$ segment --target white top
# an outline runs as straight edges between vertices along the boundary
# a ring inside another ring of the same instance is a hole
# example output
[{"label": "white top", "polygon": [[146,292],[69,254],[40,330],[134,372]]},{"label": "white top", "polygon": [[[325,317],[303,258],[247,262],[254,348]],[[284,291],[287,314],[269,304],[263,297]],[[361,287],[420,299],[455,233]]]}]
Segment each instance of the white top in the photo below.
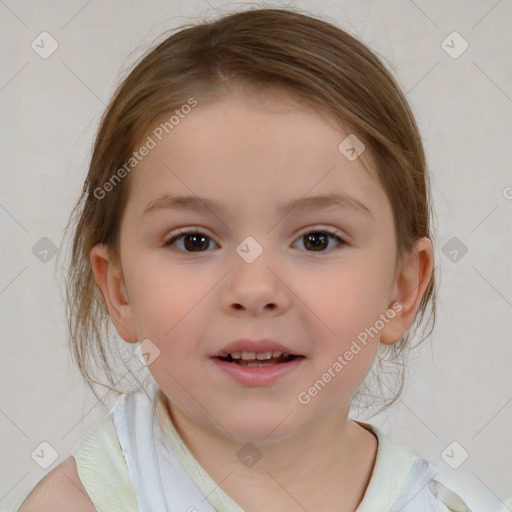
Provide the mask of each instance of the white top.
[{"label": "white top", "polygon": [[[245,512],[242,508],[213,480],[192,454],[174,427],[165,404],[165,394],[155,386],[152,396],[141,390],[121,395],[112,410],[71,452],[76,461],[79,475],[91,499],[99,512]],[[471,512],[461,499],[440,483],[433,480],[434,468],[425,460],[416,456],[404,447],[396,444],[370,424],[356,422],[374,433],[378,439],[378,450],[371,478],[363,499],[355,512]],[[33,487],[25,491],[7,512],[16,512]]]}]

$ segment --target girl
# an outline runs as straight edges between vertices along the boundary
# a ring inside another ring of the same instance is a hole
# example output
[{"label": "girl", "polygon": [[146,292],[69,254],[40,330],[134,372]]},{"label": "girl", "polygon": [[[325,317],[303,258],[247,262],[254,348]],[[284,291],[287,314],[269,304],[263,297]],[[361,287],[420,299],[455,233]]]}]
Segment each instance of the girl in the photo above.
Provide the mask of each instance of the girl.
[{"label": "girl", "polygon": [[[430,238],[430,194],[424,154],[418,130],[406,100],[389,72],[367,47],[334,25],[292,10],[258,9],[231,14],[212,22],[182,29],[150,51],[120,85],[101,122],[81,200],[77,203],[68,290],[70,334],[78,366],[92,389],[91,356],[101,361],[112,386],[122,377],[112,375],[103,330],[110,318],[118,333],[149,370],[149,385],[123,392],[112,411],[78,444],[67,459],[15,502],[12,511],[268,511],[375,512],[470,511],[463,501],[434,478],[435,467],[394,443],[374,426],[349,419],[349,408],[369,394],[365,379],[375,364],[400,361],[428,310],[434,313],[433,247]],[[383,408],[399,398],[396,392]]]}]

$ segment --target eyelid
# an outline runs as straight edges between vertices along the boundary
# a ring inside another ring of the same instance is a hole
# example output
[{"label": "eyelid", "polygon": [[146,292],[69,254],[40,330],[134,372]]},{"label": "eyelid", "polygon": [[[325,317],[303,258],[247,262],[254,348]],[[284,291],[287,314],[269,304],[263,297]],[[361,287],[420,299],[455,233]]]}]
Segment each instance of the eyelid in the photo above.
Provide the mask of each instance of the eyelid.
[{"label": "eyelid", "polygon": [[187,234],[192,232],[194,233],[198,232],[206,234],[205,231],[208,231],[204,228],[199,226],[186,226],[188,227],[184,227],[178,228],[172,231],[169,236],[174,237],[181,234]]},{"label": "eyelid", "polygon": [[[314,225],[303,229],[299,231],[299,237],[311,232],[320,231],[324,231],[328,233],[333,235],[337,235],[344,239],[347,238],[345,234],[337,228],[328,226],[318,225]],[[202,227],[196,226],[190,226],[186,227],[178,228],[172,232],[169,236],[170,239],[178,235],[183,234],[194,233],[199,232],[205,234],[206,229]],[[209,237],[213,239],[209,234]]]},{"label": "eyelid", "polygon": [[194,233],[199,233],[205,235],[216,243],[213,237],[209,234],[208,230],[203,227],[197,226],[189,226],[185,227],[178,228],[171,232],[164,240],[164,244],[168,244],[171,240],[176,239],[183,235]]},{"label": "eyelid", "polygon": [[[335,238],[337,238],[342,245],[349,245],[347,241],[347,235],[337,228],[331,226],[319,225],[313,225],[299,231],[299,233],[295,239],[298,240],[307,234],[314,233],[323,232]],[[175,229],[164,241],[164,246],[169,246],[184,235],[192,233],[198,233],[206,235],[209,238],[217,245],[219,244],[208,234],[205,228],[197,226],[189,226]]]},{"label": "eyelid", "polygon": [[337,228],[328,226],[319,225],[315,225],[304,229],[299,232],[299,237],[312,232],[325,232],[329,234],[338,236],[344,240],[348,237],[345,234]]}]

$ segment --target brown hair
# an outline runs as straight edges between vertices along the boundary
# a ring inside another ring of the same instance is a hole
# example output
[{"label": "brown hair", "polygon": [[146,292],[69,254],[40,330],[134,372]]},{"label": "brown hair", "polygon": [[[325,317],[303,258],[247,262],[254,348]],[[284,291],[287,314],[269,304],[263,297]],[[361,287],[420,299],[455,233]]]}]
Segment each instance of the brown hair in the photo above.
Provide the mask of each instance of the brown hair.
[{"label": "brown hair", "polygon": [[[116,385],[107,350],[110,321],[103,297],[95,282],[90,262],[90,251],[97,244],[106,244],[114,262],[119,262],[119,227],[129,193],[130,175],[116,183],[104,197],[98,198],[98,190],[132,157],[135,146],[156,120],[187,103],[191,97],[201,100],[227,91],[235,84],[277,88],[286,91],[304,103],[332,114],[341,122],[350,125],[369,150],[377,165],[377,176],[391,203],[395,225],[399,258],[411,250],[415,241],[423,236],[430,237],[430,186],[420,134],[408,104],[396,81],[377,56],[358,40],[333,24],[294,10],[264,8],[240,11],[202,24],[183,26],[148,52],[120,84],[102,118],[95,141],[88,174],[66,230],[74,223],[70,267],[66,277],[67,323],[74,357],[84,378],[93,391],[92,382],[109,386],[94,379],[91,362],[93,356],[105,373],[109,384]],[[401,340],[391,345],[381,344],[376,362],[376,377],[390,373],[384,370],[384,363],[394,366],[393,382],[399,386],[381,410],[385,409],[398,399],[404,384],[405,352],[430,306],[432,326],[422,342],[432,331],[435,320],[435,285],[433,276],[423,297],[415,322]],[[372,395],[365,380],[354,398],[362,400]]]}]

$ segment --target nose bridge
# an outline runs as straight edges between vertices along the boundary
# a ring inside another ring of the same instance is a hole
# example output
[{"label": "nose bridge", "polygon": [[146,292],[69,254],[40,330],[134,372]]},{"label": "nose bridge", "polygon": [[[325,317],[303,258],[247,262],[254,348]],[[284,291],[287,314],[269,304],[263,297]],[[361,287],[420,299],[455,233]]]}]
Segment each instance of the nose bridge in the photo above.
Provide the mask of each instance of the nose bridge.
[{"label": "nose bridge", "polygon": [[253,236],[251,235],[247,236],[236,246],[233,261],[235,268],[233,269],[234,275],[237,279],[241,279],[253,284],[260,284],[266,287],[275,282],[275,274],[268,268],[278,267],[278,263],[276,259],[276,248],[271,247],[270,243],[271,237],[260,234]]},{"label": "nose bridge", "polygon": [[[279,263],[277,259],[277,251],[264,245],[263,236],[259,237],[261,243],[253,236],[246,236],[236,247],[232,260],[232,268],[228,278],[228,283],[223,292],[223,306],[227,308],[246,309],[255,312],[262,310],[266,307],[273,309],[286,309],[288,302],[286,288],[279,278]],[[265,237],[266,242],[272,237]]]}]

